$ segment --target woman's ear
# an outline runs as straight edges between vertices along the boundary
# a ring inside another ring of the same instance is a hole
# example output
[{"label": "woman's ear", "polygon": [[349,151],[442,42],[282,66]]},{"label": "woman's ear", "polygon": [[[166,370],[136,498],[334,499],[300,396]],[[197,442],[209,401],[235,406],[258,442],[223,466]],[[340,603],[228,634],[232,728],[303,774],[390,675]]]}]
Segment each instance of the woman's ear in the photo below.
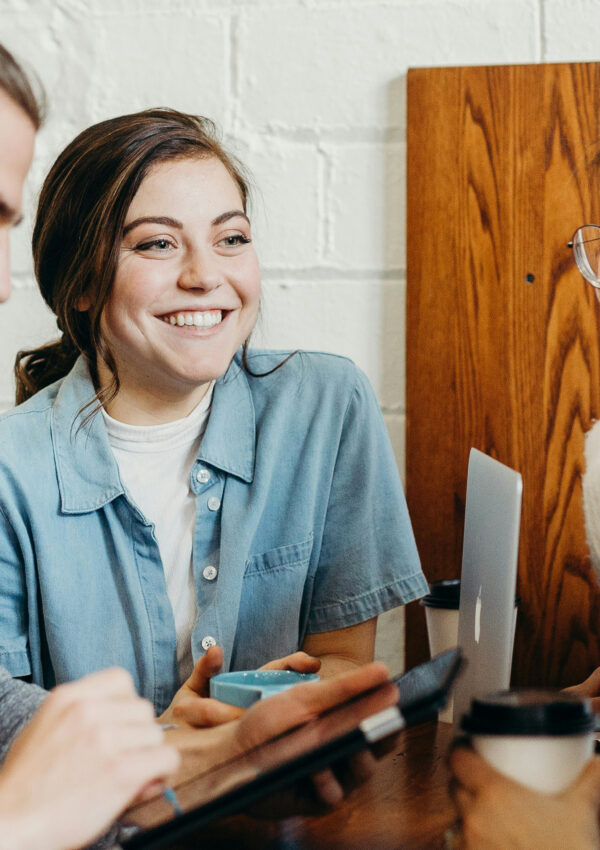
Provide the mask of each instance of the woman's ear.
[{"label": "woman's ear", "polygon": [[75,307],[77,311],[81,312],[85,312],[89,310],[91,305],[91,300],[89,294],[85,294],[79,297],[75,303]]}]

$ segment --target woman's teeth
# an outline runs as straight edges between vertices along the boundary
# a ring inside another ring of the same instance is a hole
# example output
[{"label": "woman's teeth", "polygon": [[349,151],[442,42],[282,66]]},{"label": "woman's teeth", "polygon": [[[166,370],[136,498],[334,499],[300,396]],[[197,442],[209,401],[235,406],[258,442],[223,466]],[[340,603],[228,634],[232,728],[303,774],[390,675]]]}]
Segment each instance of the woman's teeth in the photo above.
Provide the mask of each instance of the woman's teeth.
[{"label": "woman's teeth", "polygon": [[169,314],[162,317],[162,320],[172,325],[183,326],[191,326],[201,328],[210,328],[215,326],[222,321],[222,310],[214,310],[212,311],[182,312]]}]

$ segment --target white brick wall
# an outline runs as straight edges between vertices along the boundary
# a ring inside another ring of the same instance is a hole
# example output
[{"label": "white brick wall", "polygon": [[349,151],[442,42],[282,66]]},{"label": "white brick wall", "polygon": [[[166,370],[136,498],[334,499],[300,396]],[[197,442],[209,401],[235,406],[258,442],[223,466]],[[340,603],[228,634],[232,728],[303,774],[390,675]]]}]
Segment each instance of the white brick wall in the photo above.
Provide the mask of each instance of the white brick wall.
[{"label": "white brick wall", "polygon": [[[0,408],[12,404],[12,363],[16,349],[41,342],[53,334],[53,322],[34,289],[28,247],[32,209],[43,175],[60,149],[85,125],[109,116],[154,105],[167,105],[212,116],[253,172],[258,190],[253,212],[265,283],[263,313],[256,340],[278,347],[302,346],[350,355],[368,374],[378,395],[401,470],[404,465],[404,305],[405,75],[409,66],[599,60],[600,3],[596,0],[55,0],[0,0],[0,40],[36,68],[48,90],[51,116],[41,134],[27,193],[29,212],[14,241],[15,296],[2,310],[0,341]],[[381,631],[379,651],[397,669],[401,666],[402,619],[392,614]]]}]

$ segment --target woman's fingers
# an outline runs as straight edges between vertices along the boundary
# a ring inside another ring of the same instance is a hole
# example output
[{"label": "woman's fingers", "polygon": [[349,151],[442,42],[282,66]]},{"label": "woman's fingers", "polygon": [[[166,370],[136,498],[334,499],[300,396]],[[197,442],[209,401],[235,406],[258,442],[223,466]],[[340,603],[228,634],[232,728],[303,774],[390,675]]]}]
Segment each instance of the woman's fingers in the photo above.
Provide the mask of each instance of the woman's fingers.
[{"label": "woman's fingers", "polygon": [[458,783],[471,792],[475,792],[498,778],[498,773],[480,756],[468,747],[462,745],[454,748],[449,758],[449,766]]},{"label": "woman's fingers", "polygon": [[370,750],[365,750],[356,754],[345,760],[340,764],[334,767],[334,772],[345,793],[348,793],[368,780],[373,774],[376,768],[377,760]]},{"label": "woman's fingers", "polygon": [[320,801],[331,807],[338,805],[349,793],[372,776],[376,765],[376,758],[368,751],[363,751],[327,769],[319,772],[312,776],[313,787]]},{"label": "woman's fingers", "polygon": [[291,670],[302,673],[314,673],[318,672],[321,666],[321,660],[302,651],[298,651],[294,653],[279,659],[275,659],[259,668],[262,670]]},{"label": "woman's fingers", "polygon": [[129,792],[132,796],[136,789],[141,789],[137,795],[136,799],[158,793],[168,779],[176,773],[180,763],[180,756],[174,748],[166,746],[140,749],[133,754],[129,752],[124,760],[121,770],[116,772],[116,780],[121,782],[125,793]]},{"label": "woman's fingers", "polygon": [[243,715],[245,710],[236,706],[233,706],[211,698],[192,698],[182,699],[173,709],[173,717],[175,721],[184,722],[197,727],[210,727],[220,725],[236,719]]},{"label": "woman's fingers", "polygon": [[319,801],[330,807],[335,807],[343,800],[344,794],[342,787],[336,778],[332,770],[329,769],[318,772],[312,776],[312,781],[313,787]]},{"label": "woman's fingers", "polygon": [[600,696],[600,666],[592,672],[588,678],[581,683],[564,689],[565,691],[570,692],[579,697],[595,697]]},{"label": "woman's fingers", "polygon": [[221,671],[223,660],[223,649],[219,646],[214,646],[209,648],[203,657],[199,658],[196,662],[192,673],[185,683],[185,687],[203,697],[208,697],[210,689],[210,679]]},{"label": "woman's fingers", "polygon": [[244,748],[250,740],[254,745],[309,721],[331,708],[339,706],[358,696],[365,696],[356,705],[352,704],[346,707],[346,720],[351,719],[354,711],[357,722],[394,704],[398,697],[397,688],[387,679],[387,670],[383,664],[371,664],[332,679],[301,684],[254,704],[248,710],[236,734],[238,742]]},{"label": "woman's fingers", "polygon": [[[313,714],[319,714],[360,694],[375,688],[389,681],[387,668],[382,663],[372,663],[362,667],[328,680],[317,683],[307,683],[296,686],[293,692],[293,698],[301,700],[305,710]],[[397,689],[390,684],[390,693],[397,693]]]},{"label": "woman's fingers", "polygon": [[469,810],[474,800],[472,793],[459,784],[455,784],[452,788],[451,795],[456,807],[461,815],[464,816]]}]

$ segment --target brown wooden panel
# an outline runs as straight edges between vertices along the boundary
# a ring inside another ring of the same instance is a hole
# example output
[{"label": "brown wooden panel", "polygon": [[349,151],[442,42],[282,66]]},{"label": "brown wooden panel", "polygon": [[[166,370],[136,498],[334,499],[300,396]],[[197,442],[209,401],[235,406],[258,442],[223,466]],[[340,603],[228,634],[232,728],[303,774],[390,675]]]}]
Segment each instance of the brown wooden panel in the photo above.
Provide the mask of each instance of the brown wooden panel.
[{"label": "brown wooden panel", "polygon": [[[599,591],[590,569],[584,530],[581,485],[584,434],[600,411],[599,314],[596,299],[575,268],[566,243],[579,223],[600,221],[600,184],[598,173],[585,168],[600,141],[600,63],[409,70],[408,78],[407,379],[407,496],[424,569],[429,580],[459,575],[468,452],[473,445],[521,471],[525,478],[518,582],[522,603],[514,661],[514,680],[519,683],[564,684],[578,680],[599,664]],[[407,610],[407,663],[411,666],[427,654],[422,610],[415,604]]]}]

